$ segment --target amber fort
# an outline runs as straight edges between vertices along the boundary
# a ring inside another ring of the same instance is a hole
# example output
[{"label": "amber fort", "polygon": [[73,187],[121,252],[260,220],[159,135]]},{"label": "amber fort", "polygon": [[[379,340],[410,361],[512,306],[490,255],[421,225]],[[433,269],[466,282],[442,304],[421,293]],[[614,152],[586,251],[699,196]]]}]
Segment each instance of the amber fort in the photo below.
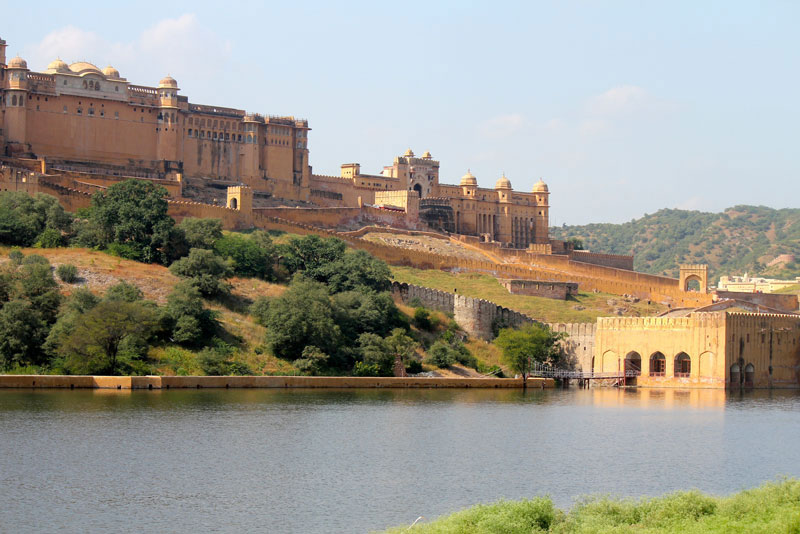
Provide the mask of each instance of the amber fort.
[{"label": "amber fort", "polygon": [[[605,317],[590,325],[552,325],[556,329],[572,334],[565,344],[575,366],[589,372],[637,370],[637,385],[696,387],[797,387],[800,382],[800,320],[796,295],[769,296],[742,290],[744,281],[730,280],[730,291],[716,296],[709,289],[706,265],[682,265],[679,279],[634,272],[633,257],[575,250],[570,243],[553,239],[548,235],[551,190],[540,178],[529,191],[514,190],[510,176],[498,175],[493,188],[482,187],[463,161],[463,177],[440,177],[440,164],[429,151],[406,150],[376,173],[363,172],[360,163],[343,163],[337,176],[312,172],[309,120],[190,102],[191,91],[169,75],[152,85],[138,85],[112,66],[101,68],[85,61],[69,63],[56,58],[39,72],[20,57],[6,58],[7,43],[0,39],[0,190],[53,194],[71,212],[89,205],[92,193],[133,177],[161,185],[168,191],[171,216],[220,218],[227,229],[261,228],[335,236],[392,264],[494,274],[510,292],[563,299],[578,291],[594,291],[667,303],[671,311],[663,317]],[[375,242],[364,237],[376,228],[399,235],[426,235],[474,253],[460,256]],[[477,301],[459,304],[472,309],[454,309],[487,336],[484,314],[513,316],[515,324],[528,320]],[[415,288],[410,290],[452,308],[464,299],[430,294]],[[568,198],[567,190],[553,200]]]}]

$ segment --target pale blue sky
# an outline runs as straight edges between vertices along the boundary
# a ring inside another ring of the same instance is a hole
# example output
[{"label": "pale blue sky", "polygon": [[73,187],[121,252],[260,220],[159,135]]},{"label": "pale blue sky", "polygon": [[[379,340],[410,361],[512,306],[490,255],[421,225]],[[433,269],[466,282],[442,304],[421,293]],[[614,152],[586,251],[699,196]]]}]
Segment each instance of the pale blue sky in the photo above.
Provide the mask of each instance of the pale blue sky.
[{"label": "pale blue sky", "polygon": [[332,4],[307,1],[274,3],[200,2],[73,3],[5,2],[0,34],[9,44],[9,56],[20,53],[34,70],[43,70],[53,58],[113,65],[134,84],[154,84],[169,72],[193,102],[308,118],[312,129],[310,143],[313,172],[337,175],[341,162],[361,162],[364,172],[377,172],[409,146],[419,153],[429,149],[441,163],[442,182],[456,183],[469,167],[483,186],[491,187],[504,170],[516,190],[527,190],[542,176],[552,191],[552,223],[621,222],[667,206],[716,211],[741,203],[796,208],[800,190],[800,156],[797,149],[800,112],[800,3],[794,2],[537,2],[359,2]]}]

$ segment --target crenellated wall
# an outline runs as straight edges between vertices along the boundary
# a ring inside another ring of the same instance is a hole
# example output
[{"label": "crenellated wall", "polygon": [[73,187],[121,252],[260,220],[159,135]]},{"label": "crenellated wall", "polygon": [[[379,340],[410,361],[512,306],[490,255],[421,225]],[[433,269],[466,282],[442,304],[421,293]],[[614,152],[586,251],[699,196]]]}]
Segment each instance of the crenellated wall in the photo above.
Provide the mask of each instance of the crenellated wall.
[{"label": "crenellated wall", "polygon": [[481,339],[488,340],[494,337],[493,329],[497,326],[509,326],[518,327],[526,324],[539,323],[527,315],[498,305],[489,301],[410,284],[394,282],[392,286],[392,292],[408,304],[416,299],[425,307],[452,314],[460,327],[470,335]]}]

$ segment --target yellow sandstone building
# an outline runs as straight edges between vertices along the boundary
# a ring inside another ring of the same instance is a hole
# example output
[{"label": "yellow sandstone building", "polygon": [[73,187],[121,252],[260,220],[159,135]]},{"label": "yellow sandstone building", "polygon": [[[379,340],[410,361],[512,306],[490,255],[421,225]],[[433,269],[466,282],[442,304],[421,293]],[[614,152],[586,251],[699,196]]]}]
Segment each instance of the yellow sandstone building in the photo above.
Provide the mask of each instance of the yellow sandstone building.
[{"label": "yellow sandstone building", "polygon": [[439,184],[439,164],[428,152],[417,158],[410,149],[377,175],[361,174],[359,164],[342,165],[340,176],[313,175],[309,160],[308,121],[292,117],[263,115],[233,108],[191,103],[174,78],[167,76],[154,86],[134,85],[111,66],[102,69],[88,62],[67,63],[57,58],[42,72],[32,71],[25,60],[17,56],[6,61],[6,42],[0,39],[0,151],[4,157],[44,160],[49,169],[191,182],[193,186],[224,183],[251,187],[257,199],[268,199],[273,206],[283,201],[332,208],[373,206],[403,215],[411,226],[418,222],[454,233],[474,236],[517,248],[549,244],[548,230],[549,190],[542,180],[529,192],[515,192],[506,176],[499,178],[494,189],[480,188],[475,177],[469,171],[457,185]]}]

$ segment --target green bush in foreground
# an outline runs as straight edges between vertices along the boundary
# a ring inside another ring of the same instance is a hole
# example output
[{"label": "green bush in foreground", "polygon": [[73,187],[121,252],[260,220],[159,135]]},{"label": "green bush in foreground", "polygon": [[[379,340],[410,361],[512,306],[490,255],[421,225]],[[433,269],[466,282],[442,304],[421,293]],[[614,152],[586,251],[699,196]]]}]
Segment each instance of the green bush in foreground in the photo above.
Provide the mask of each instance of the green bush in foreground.
[{"label": "green bush in foreground", "polygon": [[66,283],[74,283],[77,279],[77,267],[71,264],[61,264],[56,268],[56,273],[61,280]]},{"label": "green bush in foreground", "polygon": [[411,528],[404,526],[386,531],[392,533],[409,532],[423,534],[519,534],[543,533],[564,534],[636,533],[641,534],[698,534],[703,533],[800,534],[800,480],[788,479],[783,481],[766,483],[758,487],[725,497],[708,496],[696,491],[678,492],[655,498],[644,498],[639,500],[595,497],[584,500],[567,513],[555,508],[551,500],[543,497],[519,501],[503,501],[486,505],[479,505],[427,523],[419,523]]}]

